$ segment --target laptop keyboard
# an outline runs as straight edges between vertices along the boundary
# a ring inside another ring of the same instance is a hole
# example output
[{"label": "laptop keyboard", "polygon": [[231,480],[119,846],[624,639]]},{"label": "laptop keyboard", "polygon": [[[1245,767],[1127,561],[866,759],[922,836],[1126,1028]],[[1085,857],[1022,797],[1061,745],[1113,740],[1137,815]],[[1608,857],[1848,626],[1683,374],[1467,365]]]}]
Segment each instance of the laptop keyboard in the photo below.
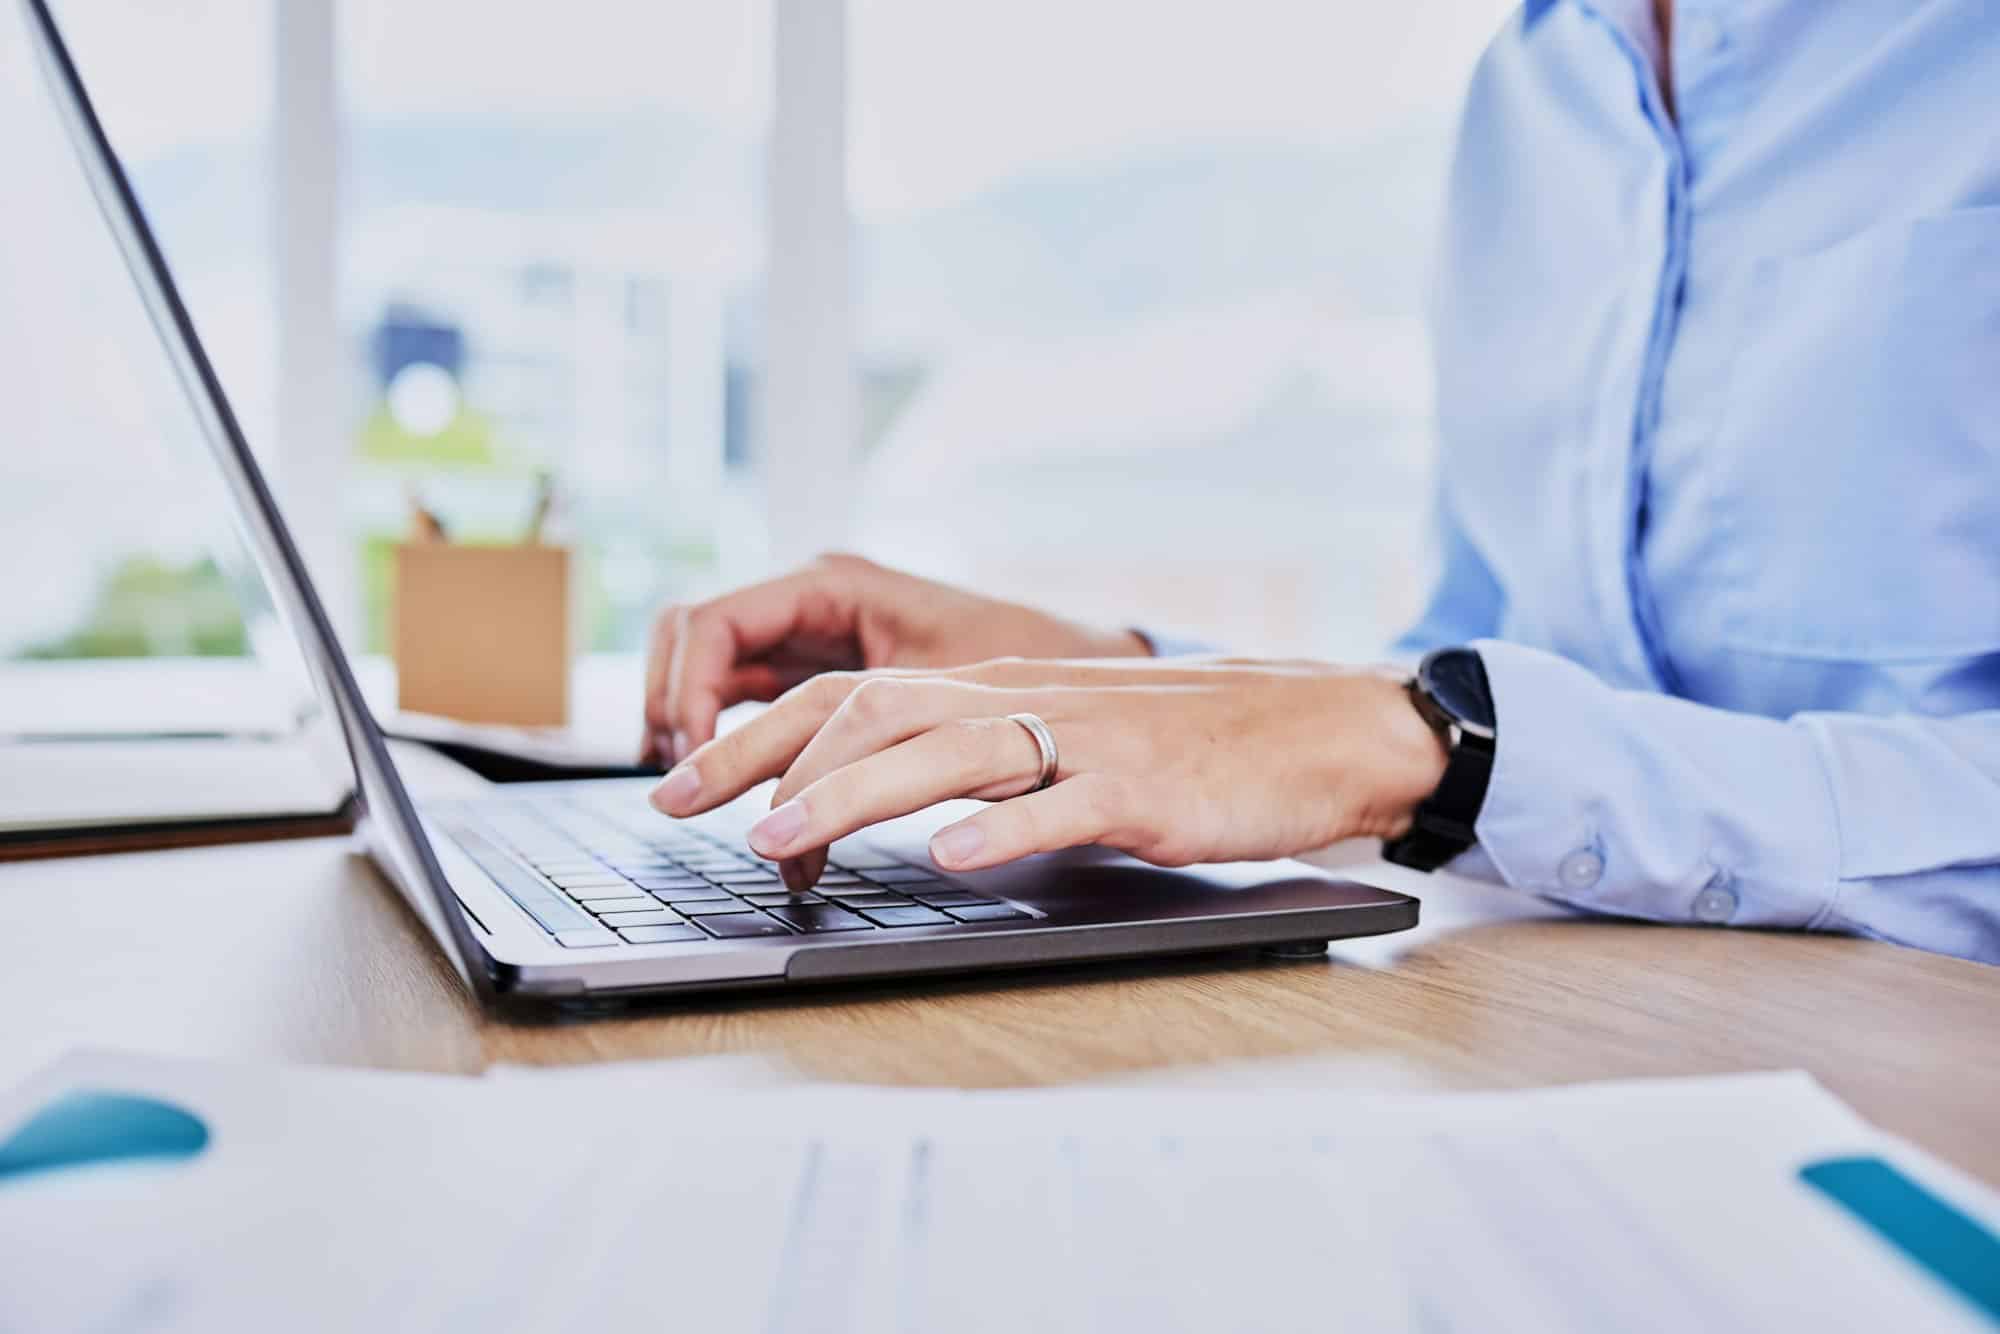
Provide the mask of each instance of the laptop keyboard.
[{"label": "laptop keyboard", "polygon": [[851,838],[835,844],[824,874],[811,892],[792,894],[783,887],[776,865],[719,836],[683,823],[633,831],[573,804],[540,802],[462,808],[459,817],[443,821],[462,846],[521,907],[566,948],[588,948],[760,937],[821,936],[1027,919],[1029,912],[941,880],[928,868],[911,865]]}]

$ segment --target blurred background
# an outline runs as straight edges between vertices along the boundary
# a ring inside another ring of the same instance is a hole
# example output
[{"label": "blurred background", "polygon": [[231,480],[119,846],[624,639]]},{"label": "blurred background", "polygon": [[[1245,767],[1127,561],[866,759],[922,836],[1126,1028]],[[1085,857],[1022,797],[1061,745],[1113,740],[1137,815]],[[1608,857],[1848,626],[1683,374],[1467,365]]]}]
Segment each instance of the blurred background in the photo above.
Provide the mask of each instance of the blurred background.
[{"label": "blurred background", "polygon": [[[1022,0],[1000,7],[889,0],[576,0],[557,6],[466,0],[66,0],[55,7],[237,407],[353,649],[386,648],[389,555],[414,488],[465,537],[516,536],[543,470],[557,477],[561,530],[578,550],[583,649],[634,650],[659,602],[701,596],[836,545],[1082,616],[1193,634],[1249,652],[1373,654],[1414,611],[1424,583],[1431,432],[1423,289],[1456,108],[1473,60],[1510,5],[1494,0],[1329,5],[1310,0]],[[219,497],[202,470],[148,456],[143,394],[122,398],[108,359],[54,354],[102,339],[93,306],[50,260],[90,227],[85,196],[16,233],[0,301],[0,384],[12,419],[0,457],[0,659],[229,655],[248,651],[237,589],[211,554]],[[45,180],[50,136],[20,49],[7,56],[0,161]]]}]

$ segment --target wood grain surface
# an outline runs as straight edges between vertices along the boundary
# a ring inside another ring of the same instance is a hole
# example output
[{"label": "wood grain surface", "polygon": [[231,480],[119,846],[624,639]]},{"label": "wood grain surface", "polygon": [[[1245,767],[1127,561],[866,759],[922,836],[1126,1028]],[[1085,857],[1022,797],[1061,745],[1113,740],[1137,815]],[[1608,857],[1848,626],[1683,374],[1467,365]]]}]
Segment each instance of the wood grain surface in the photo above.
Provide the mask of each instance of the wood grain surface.
[{"label": "wood grain surface", "polygon": [[[1328,859],[1424,898],[1424,925],[1401,935],[1338,945],[1329,959],[1279,964],[1235,957],[1090,967],[673,1006],[638,1015],[522,1027],[484,1020],[398,896],[345,839],[322,839],[0,865],[0,1081],[13,1081],[70,1046],[91,1045],[220,1058],[471,1072],[498,1061],[553,1065],[729,1052],[751,1054],[791,1078],[915,1085],[1011,1086],[1093,1081],[1407,1089],[1503,1088],[1606,1078],[1803,1067],[1877,1123],[2000,1185],[2000,970],[1878,943],[1775,933],[1648,926],[1576,919],[1504,889],[1406,873],[1343,848]],[[453,782],[449,770],[428,769],[427,787]]]}]

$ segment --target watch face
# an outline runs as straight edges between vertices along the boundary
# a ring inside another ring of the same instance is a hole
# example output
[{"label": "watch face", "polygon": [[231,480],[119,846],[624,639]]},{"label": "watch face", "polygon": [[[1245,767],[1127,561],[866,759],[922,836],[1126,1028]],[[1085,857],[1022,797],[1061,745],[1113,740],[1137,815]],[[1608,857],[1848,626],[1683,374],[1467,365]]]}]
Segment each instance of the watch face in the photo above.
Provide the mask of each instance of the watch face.
[{"label": "watch face", "polygon": [[1426,658],[1421,671],[1421,686],[1444,711],[1462,723],[1490,732],[1494,725],[1493,708],[1482,662],[1474,650],[1461,648],[1441,651]]}]

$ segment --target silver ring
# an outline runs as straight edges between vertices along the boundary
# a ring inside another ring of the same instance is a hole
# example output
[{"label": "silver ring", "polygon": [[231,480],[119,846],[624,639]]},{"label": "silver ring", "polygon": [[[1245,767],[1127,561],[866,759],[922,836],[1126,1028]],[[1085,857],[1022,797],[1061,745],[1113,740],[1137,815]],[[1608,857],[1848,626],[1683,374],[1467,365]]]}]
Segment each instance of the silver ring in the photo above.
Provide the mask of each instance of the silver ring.
[{"label": "silver ring", "polygon": [[1049,787],[1057,775],[1059,764],[1058,749],[1051,731],[1043,719],[1032,713],[1007,714],[1008,719],[1022,726],[1036,743],[1040,757],[1040,769],[1034,784],[1028,791],[1038,792]]}]

